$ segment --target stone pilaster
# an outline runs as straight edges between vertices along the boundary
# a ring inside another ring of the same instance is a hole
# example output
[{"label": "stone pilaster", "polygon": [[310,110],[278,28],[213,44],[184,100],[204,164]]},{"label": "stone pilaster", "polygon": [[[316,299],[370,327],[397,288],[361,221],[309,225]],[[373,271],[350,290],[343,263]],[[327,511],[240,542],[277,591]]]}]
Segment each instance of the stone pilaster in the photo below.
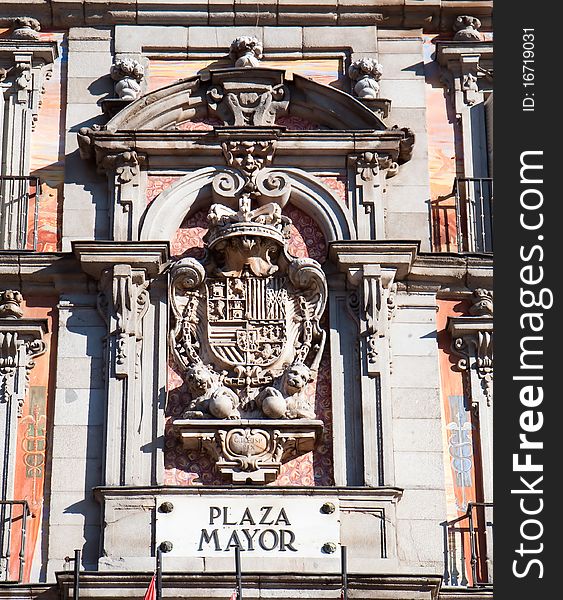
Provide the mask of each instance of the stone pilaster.
[{"label": "stone pilaster", "polygon": [[13,486],[15,451],[18,418],[22,416],[22,410],[28,389],[29,372],[34,366],[34,359],[46,352],[46,344],[42,339],[47,330],[47,322],[43,319],[23,319],[20,307],[23,298],[17,291],[7,290],[0,293],[0,454],[3,462],[0,471],[0,500],[13,500]]},{"label": "stone pilaster", "polygon": [[[340,271],[346,274],[351,294],[357,297],[358,331],[360,338],[360,351],[359,355],[362,410],[364,466],[364,481],[366,485],[375,486],[390,483],[384,473],[392,473],[392,457],[391,416],[389,403],[381,400],[390,397],[389,381],[390,369],[390,358],[388,328],[389,316],[393,306],[394,282],[403,278],[408,274],[417,252],[417,243],[394,243],[359,241],[342,242],[333,242],[330,247],[330,256]],[[383,445],[389,443],[389,450],[385,455]],[[335,426],[335,437],[339,434]],[[338,412],[336,405],[333,411]]]},{"label": "stone pilaster", "polygon": [[[99,292],[98,308],[107,325],[106,374],[107,407],[105,428],[106,444],[104,480],[107,485],[129,485],[144,482],[151,485],[155,470],[154,431],[158,429],[158,415],[154,409],[155,399],[152,386],[146,386],[142,366],[143,349],[149,354],[159,351],[151,344],[144,346],[143,320],[152,307],[148,289],[151,281],[159,274],[168,257],[167,243],[116,243],[74,242],[73,249],[84,271],[99,281]],[[150,445],[154,451],[144,453],[141,448]]]}]

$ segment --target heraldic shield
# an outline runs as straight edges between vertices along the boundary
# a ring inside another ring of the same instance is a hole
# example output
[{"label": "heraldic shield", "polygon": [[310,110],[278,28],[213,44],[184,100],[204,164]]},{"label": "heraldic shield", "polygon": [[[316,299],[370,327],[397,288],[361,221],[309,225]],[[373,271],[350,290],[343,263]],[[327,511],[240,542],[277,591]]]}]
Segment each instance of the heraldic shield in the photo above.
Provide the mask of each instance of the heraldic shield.
[{"label": "heraldic shield", "polygon": [[281,214],[281,206],[273,201],[251,210],[251,195],[242,195],[237,212],[222,204],[212,204],[208,214],[209,229],[204,239],[206,254],[200,262],[192,258],[179,259],[172,267],[170,297],[174,318],[170,341],[172,352],[191,397],[180,418],[172,423],[187,447],[206,451],[214,458],[218,469],[235,481],[262,481],[274,479],[282,462],[311,450],[324,425],[316,419],[313,394],[306,394],[307,385],[315,380],[325,342],[325,333],[318,323],[326,305],[327,285],[321,266],[313,259],[292,257],[286,249],[291,221]]},{"label": "heraldic shield", "polygon": [[272,365],[282,355],[287,339],[288,294],[286,289],[287,279],[279,277],[260,278],[253,276],[223,279],[211,278],[206,281],[208,337],[210,348],[216,359],[232,367],[239,365],[265,367]]}]

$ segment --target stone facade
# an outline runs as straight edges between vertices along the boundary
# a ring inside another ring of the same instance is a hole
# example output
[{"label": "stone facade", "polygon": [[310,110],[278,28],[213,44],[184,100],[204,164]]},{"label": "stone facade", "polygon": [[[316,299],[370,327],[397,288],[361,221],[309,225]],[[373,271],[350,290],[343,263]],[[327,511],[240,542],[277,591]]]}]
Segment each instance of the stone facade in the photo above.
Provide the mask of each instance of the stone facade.
[{"label": "stone facade", "polygon": [[[0,88],[5,97],[0,134],[0,419],[1,479],[0,598],[25,593],[63,598],[74,596],[70,556],[80,549],[82,597],[143,597],[161,549],[165,597],[227,598],[234,584],[234,547],[241,546],[245,595],[339,599],[341,586],[341,546],[347,549],[348,586],[355,598],[492,597],[492,405],[493,401],[492,190],[488,106],[492,104],[491,2],[472,2],[469,16],[450,2],[272,2],[132,3],[6,3],[0,10]],[[454,151],[435,167],[447,139]]]}]

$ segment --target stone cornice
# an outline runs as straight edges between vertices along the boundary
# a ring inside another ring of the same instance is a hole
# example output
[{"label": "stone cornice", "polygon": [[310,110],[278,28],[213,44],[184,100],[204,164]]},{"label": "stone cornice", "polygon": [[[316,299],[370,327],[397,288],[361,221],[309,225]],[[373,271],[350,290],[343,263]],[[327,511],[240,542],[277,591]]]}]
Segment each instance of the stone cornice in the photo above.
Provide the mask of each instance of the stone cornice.
[{"label": "stone cornice", "polygon": [[417,256],[407,279],[408,284],[418,284],[434,285],[445,290],[472,290],[480,287],[487,288],[492,288],[493,282],[493,259],[491,255],[477,254],[465,255],[445,253],[422,253]]},{"label": "stone cornice", "polygon": [[125,264],[129,265],[133,268],[145,270],[148,277],[154,277],[159,274],[164,264],[169,260],[169,242],[125,242],[103,241],[72,241],[73,252],[85,272],[97,280],[101,278],[102,272],[111,266]]},{"label": "stone cornice", "polygon": [[[244,571],[244,586],[246,597],[259,598],[261,590],[270,591],[268,595],[277,590],[299,590],[300,596],[310,599],[339,597],[342,582],[340,574],[264,573]],[[348,586],[355,598],[374,598],[382,594],[386,597],[413,597],[430,600],[437,597],[442,579],[438,574],[380,575],[362,575],[348,574]],[[81,596],[90,598],[141,597],[146,589],[151,578],[151,573],[128,572],[80,572]],[[184,598],[188,595],[197,598],[223,598],[232,592],[234,580],[234,573],[163,573],[162,581],[167,598]],[[57,572],[56,576],[63,600],[71,598],[73,583],[73,572]],[[115,593],[111,594],[113,588]]]},{"label": "stone cornice", "polygon": [[468,55],[478,55],[480,60],[492,63],[493,57],[493,41],[487,41],[473,42],[469,41],[436,41],[436,59],[439,64],[443,66],[447,66],[452,62],[459,61],[461,56]]},{"label": "stone cornice", "polygon": [[395,281],[404,279],[410,271],[419,249],[419,242],[415,241],[337,241],[330,244],[329,256],[338,264],[340,269],[349,272],[371,265],[376,265],[384,269],[391,269],[395,271],[394,277]]},{"label": "stone cornice", "polygon": [[38,61],[42,61],[46,64],[53,63],[58,55],[58,51],[56,42],[8,39],[0,39],[0,58],[4,58],[6,55],[21,54],[29,54],[33,56],[34,60]]},{"label": "stone cornice", "polygon": [[454,338],[475,335],[482,331],[492,333],[494,329],[493,324],[493,319],[489,317],[460,316],[462,317],[449,317],[447,328],[450,334]]},{"label": "stone cornice", "polygon": [[285,487],[281,486],[253,488],[246,485],[202,486],[195,487],[175,486],[156,486],[148,487],[126,486],[102,486],[94,488],[94,495],[99,499],[108,496],[118,496],[129,497],[133,495],[145,496],[174,495],[211,495],[216,494],[220,496],[225,494],[245,496],[252,495],[302,495],[305,489],[308,496],[315,496],[337,495],[341,497],[353,497],[388,498],[398,501],[402,496],[404,489],[390,486],[373,488],[360,486],[356,487],[350,486],[346,487],[324,486],[309,487],[291,486]]},{"label": "stone cornice", "polygon": [[[93,0],[75,0],[71,3],[66,0],[39,0],[25,5],[25,14],[40,20],[43,29],[56,28],[136,24],[157,25],[247,25],[251,26],[330,25],[378,25],[385,28],[420,28],[429,33],[450,32],[455,18],[460,15],[469,14],[479,18],[482,23],[481,30],[490,30],[492,23],[492,0],[419,0],[415,2],[408,0],[379,0],[369,4],[362,0],[330,0],[322,3],[298,0],[288,1],[279,6],[277,0],[261,0],[259,10],[255,2],[229,3],[213,0],[202,2],[177,4],[171,12],[169,3],[159,0],[147,4],[121,0],[106,3]],[[23,4],[18,0],[4,0],[3,9],[4,16],[21,16]]]},{"label": "stone cornice", "polygon": [[69,253],[38,253],[0,252],[0,279],[4,287],[15,287],[24,294],[35,294],[56,295],[65,291],[76,291],[78,288],[85,292],[88,287],[88,280],[85,274],[81,272],[77,260]]}]

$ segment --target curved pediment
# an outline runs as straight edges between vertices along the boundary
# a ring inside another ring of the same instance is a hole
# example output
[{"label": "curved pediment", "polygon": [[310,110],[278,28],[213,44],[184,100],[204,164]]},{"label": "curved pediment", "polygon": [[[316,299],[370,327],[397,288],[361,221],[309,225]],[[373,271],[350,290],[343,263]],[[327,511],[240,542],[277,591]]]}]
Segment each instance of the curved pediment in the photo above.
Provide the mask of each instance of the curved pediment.
[{"label": "curved pediment", "polygon": [[189,122],[215,125],[253,127],[281,125],[288,122],[288,117],[305,124],[304,128],[312,128],[335,130],[387,130],[386,126],[378,116],[349,94],[297,74],[289,75],[284,70],[257,67],[253,68],[233,68],[212,70],[150,92],[130,104],[110,120],[105,129],[112,131],[190,129]]}]

